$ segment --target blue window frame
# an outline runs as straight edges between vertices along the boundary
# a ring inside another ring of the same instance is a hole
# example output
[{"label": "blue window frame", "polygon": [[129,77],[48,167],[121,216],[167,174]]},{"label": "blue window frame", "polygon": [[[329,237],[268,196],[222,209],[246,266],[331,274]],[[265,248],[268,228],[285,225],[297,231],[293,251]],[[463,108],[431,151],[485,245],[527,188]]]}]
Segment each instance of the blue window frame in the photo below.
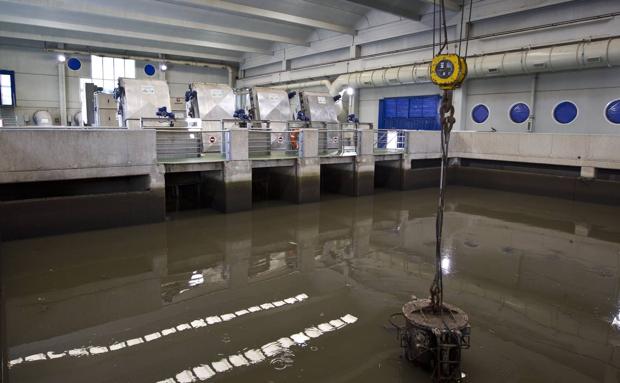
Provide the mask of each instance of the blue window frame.
[{"label": "blue window frame", "polygon": [[524,103],[516,103],[510,108],[509,113],[510,120],[518,124],[525,122],[530,116],[530,109],[528,105]]},{"label": "blue window frame", "polygon": [[0,106],[15,106],[16,102],[15,87],[15,72],[6,70],[0,70]]},{"label": "blue window frame", "polygon": [[605,109],[605,116],[607,120],[611,123],[616,124],[620,124],[620,99],[619,99],[612,101],[608,104],[607,105]]},{"label": "blue window frame", "polygon": [[485,122],[488,118],[490,114],[489,108],[486,105],[482,104],[476,104],[472,109],[471,114],[472,120],[476,123],[480,124]]},{"label": "blue window frame", "polygon": [[429,95],[427,96],[418,96],[391,98],[386,98],[379,101],[379,129],[395,129],[418,130],[440,130],[438,108],[441,97],[438,95]]},{"label": "blue window frame", "polygon": [[553,117],[555,121],[561,124],[569,124],[577,118],[578,114],[578,110],[577,105],[570,101],[563,101],[558,103],[553,110]]}]

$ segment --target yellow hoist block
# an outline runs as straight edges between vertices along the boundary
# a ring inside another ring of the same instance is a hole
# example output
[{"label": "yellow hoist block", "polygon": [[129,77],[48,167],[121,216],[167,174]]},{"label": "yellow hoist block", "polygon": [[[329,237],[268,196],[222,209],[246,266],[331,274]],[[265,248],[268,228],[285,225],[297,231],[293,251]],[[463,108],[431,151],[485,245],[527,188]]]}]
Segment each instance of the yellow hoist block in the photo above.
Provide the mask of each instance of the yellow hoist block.
[{"label": "yellow hoist block", "polygon": [[467,74],[467,65],[465,59],[455,54],[442,54],[434,57],[431,63],[431,81],[442,89],[447,90],[452,90],[460,87],[464,80]]}]

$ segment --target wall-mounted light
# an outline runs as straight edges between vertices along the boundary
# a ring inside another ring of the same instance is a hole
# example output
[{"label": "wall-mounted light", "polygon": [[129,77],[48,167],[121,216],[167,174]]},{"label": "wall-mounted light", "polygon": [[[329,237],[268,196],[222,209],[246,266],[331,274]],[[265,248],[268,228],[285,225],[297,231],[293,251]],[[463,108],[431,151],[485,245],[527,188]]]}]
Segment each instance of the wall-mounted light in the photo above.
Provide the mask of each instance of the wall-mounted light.
[{"label": "wall-mounted light", "polygon": [[64,63],[66,60],[66,56],[63,54],[59,54],[57,57],[58,62],[60,63]]},{"label": "wall-mounted light", "polygon": [[354,90],[352,87],[347,87],[346,90],[347,95],[351,96],[352,95],[353,95],[355,91]]},{"label": "wall-mounted light", "polygon": [[162,71],[166,71],[168,69],[166,64],[165,63],[161,63],[160,66],[160,70]]}]

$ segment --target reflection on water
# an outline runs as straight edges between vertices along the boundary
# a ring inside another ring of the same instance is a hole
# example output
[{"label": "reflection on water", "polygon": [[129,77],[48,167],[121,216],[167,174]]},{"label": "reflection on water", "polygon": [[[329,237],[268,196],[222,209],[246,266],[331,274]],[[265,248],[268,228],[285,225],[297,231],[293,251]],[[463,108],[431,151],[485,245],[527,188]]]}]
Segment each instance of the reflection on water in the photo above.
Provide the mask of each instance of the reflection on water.
[{"label": "reflection on water", "polygon": [[[386,320],[411,295],[426,296],[433,275],[435,190],[385,193],[359,199],[339,198],[316,204],[267,207],[244,213],[225,215],[182,214],[167,223],[4,243],[1,249],[6,333],[2,336],[11,382],[82,382],[86,381],[133,382],[233,381],[314,382],[320,381],[393,382],[428,381],[428,375],[401,360],[395,334],[386,329]],[[620,208],[475,189],[453,187],[448,194],[441,267],[445,272],[445,299],[469,312],[473,327],[472,346],[463,359],[469,382],[521,381],[534,382],[616,382],[620,380],[620,306]]]}]

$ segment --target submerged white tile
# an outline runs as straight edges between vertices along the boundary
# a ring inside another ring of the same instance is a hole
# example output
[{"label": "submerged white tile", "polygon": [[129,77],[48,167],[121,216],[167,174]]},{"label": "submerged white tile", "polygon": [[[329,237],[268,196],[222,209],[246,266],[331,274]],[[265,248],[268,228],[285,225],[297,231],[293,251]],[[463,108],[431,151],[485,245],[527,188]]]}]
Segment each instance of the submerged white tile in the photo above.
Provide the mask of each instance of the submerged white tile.
[{"label": "submerged white tile", "polygon": [[345,326],[347,324],[340,319],[330,320],[329,324],[335,328],[338,329]]},{"label": "submerged white tile", "polygon": [[290,338],[296,343],[299,344],[303,344],[307,342],[307,341],[311,339],[302,332],[296,334],[292,334]]},{"label": "submerged white tile", "polygon": [[68,351],[68,355],[78,357],[83,356],[88,356],[89,354],[88,350],[87,350],[84,348],[80,348],[76,349],[73,349]]},{"label": "submerged white tile", "polygon": [[240,354],[236,354],[238,355],[232,355],[228,357],[229,360],[233,366],[238,367],[249,365],[249,361],[242,355]]},{"label": "submerged white tile", "polygon": [[254,313],[252,312],[256,312],[262,310],[259,306],[255,306],[248,308],[248,311]]},{"label": "submerged white tile", "polygon": [[304,331],[307,336],[311,338],[316,338],[322,335],[322,333],[319,329],[315,327],[310,327],[312,328],[308,328]]},{"label": "submerged white tile", "polygon": [[134,346],[140,344],[144,342],[142,338],[134,338],[126,341],[127,346]]},{"label": "submerged white tile", "polygon": [[124,342],[120,342],[110,345],[109,347],[111,351],[115,351],[126,347],[126,343]]},{"label": "submerged white tile", "polygon": [[292,297],[290,298],[288,298],[284,299],[284,302],[288,304],[293,304],[297,302],[297,299],[296,299]]},{"label": "submerged white tile", "polygon": [[293,340],[287,337],[283,337],[278,340],[278,342],[281,346],[282,348],[287,349],[296,344]]},{"label": "submerged white tile", "polygon": [[235,313],[236,316],[241,316],[249,313],[249,311],[245,309],[237,311]]},{"label": "submerged white tile", "polygon": [[222,321],[220,317],[218,316],[211,316],[206,318],[206,322],[210,325],[216,323],[218,323]]},{"label": "submerged white tile", "polygon": [[179,373],[175,376],[176,380],[180,383],[188,383],[195,382],[196,378],[191,371],[187,370],[186,370]]},{"label": "submerged white tile", "polygon": [[281,352],[282,352],[282,348],[279,342],[272,342],[262,346],[261,348],[264,354],[268,357],[270,357],[276,355]]},{"label": "submerged white tile", "polygon": [[227,314],[225,314],[221,315],[222,322],[223,321],[228,321],[235,318],[236,316],[235,314],[229,313]]},{"label": "submerged white tile", "polygon": [[348,314],[344,316],[340,319],[349,324],[355,323],[358,319],[358,318],[350,314]]},{"label": "submerged white tile", "polygon": [[219,360],[220,361],[212,362],[211,364],[213,368],[216,372],[224,372],[228,370],[234,368],[226,358]]},{"label": "submerged white tile", "polygon": [[177,330],[173,327],[171,328],[165,329],[161,331],[161,334],[164,336],[166,336],[177,332]]},{"label": "submerged white tile", "polygon": [[335,328],[331,325],[328,323],[322,323],[317,326],[319,330],[320,330],[323,332],[327,332],[335,330]]},{"label": "submerged white tile", "polygon": [[264,360],[266,358],[265,357],[261,350],[253,349],[246,351],[244,354],[247,359],[253,364],[258,363]]},{"label": "submerged white tile", "polygon": [[61,358],[67,355],[66,352],[54,353],[56,352],[50,351],[48,352],[47,353],[47,357],[50,359],[56,359]]},{"label": "submerged white tile", "polygon": [[28,356],[26,356],[23,361],[30,362],[42,360],[43,360],[47,359],[46,355],[42,353],[37,353],[39,354],[35,354]]},{"label": "submerged white tile", "polygon": [[95,346],[89,348],[89,353],[90,351],[91,355],[95,355],[105,353],[109,351],[107,347]]},{"label": "submerged white tile", "polygon": [[261,308],[266,310],[270,309],[274,307],[274,305],[270,303],[265,303],[260,305]]},{"label": "submerged white tile", "polygon": [[195,320],[190,323],[193,328],[198,328],[207,326],[207,323],[202,319],[197,319],[199,320]]},{"label": "submerged white tile", "polygon": [[210,378],[216,374],[211,368],[210,366],[206,365],[202,365],[192,369],[196,377],[202,381],[206,380]]},{"label": "submerged white tile", "polygon": [[192,328],[189,324],[185,323],[179,325],[177,325],[176,328],[179,331],[184,331]]},{"label": "submerged white tile", "polygon": [[285,302],[283,301],[275,301],[271,303],[276,307],[279,307],[285,305]]},{"label": "submerged white tile", "polygon": [[8,367],[10,368],[16,365],[23,363],[23,361],[24,361],[22,357],[20,357],[9,361],[8,363]]}]

